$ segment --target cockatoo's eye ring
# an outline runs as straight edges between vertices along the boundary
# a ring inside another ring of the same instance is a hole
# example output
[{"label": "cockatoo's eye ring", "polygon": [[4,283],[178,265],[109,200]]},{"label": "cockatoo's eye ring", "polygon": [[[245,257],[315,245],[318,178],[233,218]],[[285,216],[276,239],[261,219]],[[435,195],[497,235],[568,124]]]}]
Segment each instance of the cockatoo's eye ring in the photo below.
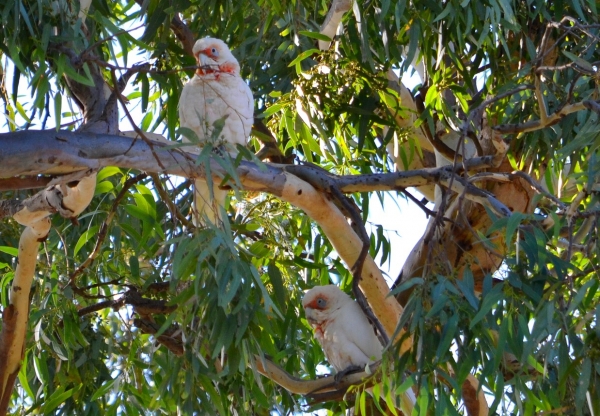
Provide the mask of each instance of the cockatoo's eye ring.
[{"label": "cockatoo's eye ring", "polygon": [[212,55],[217,56],[218,56],[218,52],[217,52],[216,48],[212,48],[211,51]]},{"label": "cockatoo's eye ring", "polygon": [[327,302],[326,301],[326,300],[322,298],[318,298],[317,300],[317,304],[320,308],[324,308],[325,307]]}]

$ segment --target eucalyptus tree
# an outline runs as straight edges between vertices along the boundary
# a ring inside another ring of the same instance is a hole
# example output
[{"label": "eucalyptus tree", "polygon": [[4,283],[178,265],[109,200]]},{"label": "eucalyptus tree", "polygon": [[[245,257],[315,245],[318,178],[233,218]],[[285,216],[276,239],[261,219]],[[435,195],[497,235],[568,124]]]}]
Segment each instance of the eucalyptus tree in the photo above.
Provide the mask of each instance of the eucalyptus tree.
[{"label": "eucalyptus tree", "polygon": [[[5,132],[0,137],[0,255],[2,319],[0,338],[0,412],[84,414],[192,413],[205,414],[263,414],[351,409],[366,414],[395,411],[443,414],[540,413],[596,414],[600,411],[598,386],[600,346],[598,294],[599,99],[597,2],[489,1],[281,1],[237,2],[196,0],[176,1],[6,0],[2,5],[0,84]],[[204,35],[224,39],[235,53],[256,101],[252,140],[235,160],[209,150],[191,152],[178,123],[178,100],[183,85],[196,69],[191,46]],[[301,310],[303,290],[331,282],[354,294],[387,343],[383,361],[361,371],[337,377],[321,377],[329,366]],[[370,205],[387,193],[416,202],[430,219],[391,290],[374,258],[385,261],[399,252],[380,228],[365,229]],[[198,177],[231,190],[222,224],[201,228],[190,222],[191,181]],[[407,86],[401,82],[407,74],[416,82]]]}]

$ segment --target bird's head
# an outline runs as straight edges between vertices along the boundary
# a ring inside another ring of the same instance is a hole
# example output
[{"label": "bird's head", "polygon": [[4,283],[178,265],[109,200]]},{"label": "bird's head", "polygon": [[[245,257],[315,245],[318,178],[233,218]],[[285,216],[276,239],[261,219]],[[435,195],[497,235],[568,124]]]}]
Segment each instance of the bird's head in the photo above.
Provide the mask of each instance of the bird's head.
[{"label": "bird's head", "polygon": [[233,55],[226,44],[222,40],[208,37],[197,40],[193,48],[193,53],[196,58],[199,67],[196,71],[197,75],[202,77],[210,74],[223,73],[229,73],[235,75],[239,75],[240,69],[238,61]]},{"label": "bird's head", "polygon": [[352,299],[335,285],[329,285],[325,286],[316,286],[306,292],[302,302],[307,319],[314,327],[321,326],[334,317],[335,312],[341,308],[348,301],[352,302]]}]

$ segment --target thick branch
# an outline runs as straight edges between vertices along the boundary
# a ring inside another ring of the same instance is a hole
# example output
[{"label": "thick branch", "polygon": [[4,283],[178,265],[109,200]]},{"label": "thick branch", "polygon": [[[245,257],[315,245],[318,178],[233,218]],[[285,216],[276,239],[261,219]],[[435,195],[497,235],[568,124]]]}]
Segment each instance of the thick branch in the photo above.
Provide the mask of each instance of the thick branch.
[{"label": "thick branch", "polygon": [[[0,150],[0,178],[42,174],[63,174],[86,169],[98,169],[108,166],[130,168],[155,173],[166,173],[191,178],[204,178],[203,168],[195,163],[196,156],[180,150],[181,144],[168,141],[164,142],[150,141],[151,146],[143,140],[127,137],[103,134],[63,131],[23,131],[15,133],[0,134],[0,140],[3,146]],[[453,174],[450,167],[392,173],[355,176],[340,176],[329,174],[343,193],[398,190],[397,189],[434,183],[449,186]],[[238,169],[238,174],[246,179],[241,182],[246,190],[265,191],[280,196],[286,179],[283,170],[276,164],[265,164],[266,169],[259,168],[253,163],[242,161]],[[457,179],[451,188],[461,193],[465,187],[468,193],[480,200],[493,197],[475,187]],[[214,179],[220,181],[227,173],[216,162],[211,164]],[[484,158],[476,158],[485,167],[489,161]],[[492,202],[495,209],[505,210],[498,203]]]},{"label": "thick branch", "polygon": [[[352,8],[352,0],[333,0],[330,8],[320,29],[320,33],[327,36],[331,39],[333,39],[344,14]],[[328,49],[329,45],[329,42],[318,40],[319,49],[324,50]]]},{"label": "thick branch", "polygon": [[49,184],[52,179],[51,177],[43,177],[35,176],[33,177],[14,178],[4,179],[0,179],[0,191],[15,190],[34,189],[41,188],[45,188]]},{"label": "thick branch", "polygon": [[10,400],[14,382],[19,371],[24,350],[29,310],[29,295],[34,275],[39,244],[47,236],[50,229],[50,222],[46,217],[35,222],[24,230],[19,241],[19,247],[18,262],[10,292],[10,302],[3,315],[4,324],[0,336],[0,387],[0,414],[5,414]]},{"label": "thick branch", "polygon": [[351,373],[336,381],[333,376],[328,376],[312,380],[308,380],[300,379],[291,375],[266,357],[255,356],[256,370],[261,374],[270,379],[290,392],[296,394],[311,395],[328,392],[339,391],[345,393],[350,386],[364,383],[365,379],[372,377],[374,372],[379,368],[379,363],[372,364],[369,369],[369,373],[365,372]]},{"label": "thick branch", "polygon": [[[23,225],[29,225],[40,219],[52,214],[57,213],[66,218],[75,218],[79,212],[75,212],[79,204],[78,200],[74,200],[75,194],[80,198],[82,189],[79,185],[82,180],[87,187],[85,191],[84,199],[91,199],[95,184],[95,174],[90,171],[81,171],[72,174],[61,176],[50,181],[48,188],[23,201],[16,200],[0,201],[0,219],[7,216],[12,216],[18,222]],[[71,194],[71,203],[69,204],[64,201],[65,196]]]}]

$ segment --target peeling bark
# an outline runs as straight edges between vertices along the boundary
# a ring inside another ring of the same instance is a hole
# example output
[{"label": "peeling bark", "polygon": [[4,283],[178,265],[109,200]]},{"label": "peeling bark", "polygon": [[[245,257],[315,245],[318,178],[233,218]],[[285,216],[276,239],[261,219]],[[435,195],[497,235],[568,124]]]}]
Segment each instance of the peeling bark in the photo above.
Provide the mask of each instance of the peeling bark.
[{"label": "peeling bark", "polygon": [[94,193],[96,177],[95,173],[78,181],[76,186],[62,185],[54,186],[39,194],[41,198],[31,198],[40,204],[25,204],[14,216],[17,221],[26,226],[20,238],[18,251],[18,261],[10,292],[9,306],[4,310],[2,331],[0,335],[0,405],[0,414],[6,414],[15,381],[19,372],[24,352],[29,311],[29,295],[36,267],[39,245],[48,235],[51,223],[48,217],[55,212],[60,212],[73,217],[82,212],[90,202]]}]

